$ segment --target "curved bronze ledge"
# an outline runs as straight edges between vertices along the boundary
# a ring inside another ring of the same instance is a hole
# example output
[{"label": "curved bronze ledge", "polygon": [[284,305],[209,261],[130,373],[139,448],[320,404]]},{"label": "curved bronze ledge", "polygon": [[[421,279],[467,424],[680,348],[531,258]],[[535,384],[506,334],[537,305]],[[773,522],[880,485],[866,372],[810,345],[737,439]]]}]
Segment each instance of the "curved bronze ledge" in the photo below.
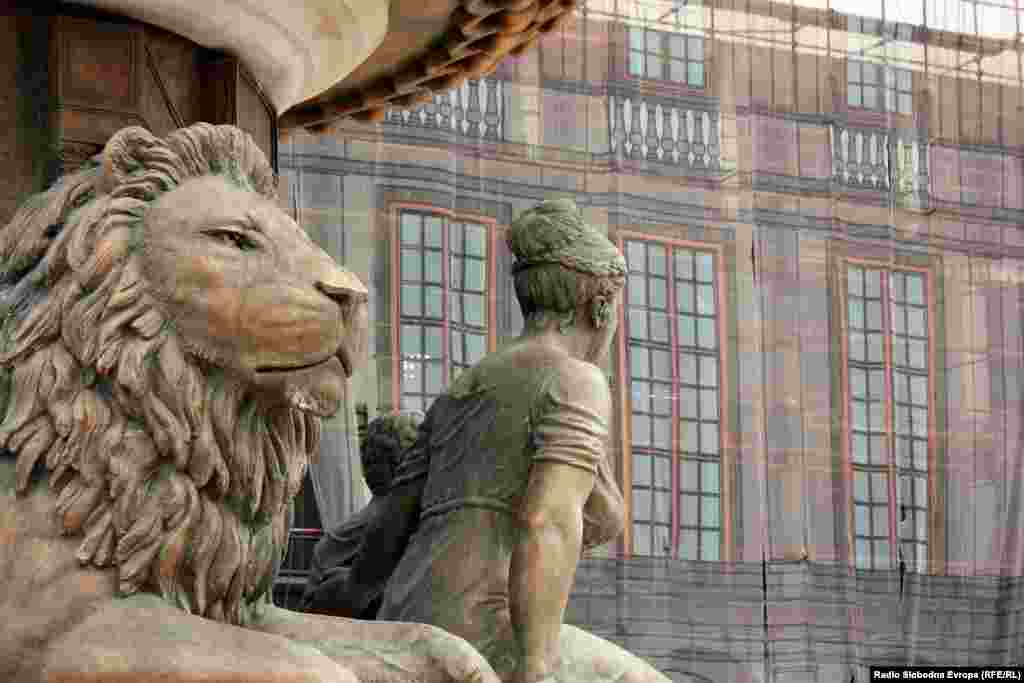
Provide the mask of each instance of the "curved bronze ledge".
[{"label": "curved bronze ledge", "polygon": [[510,54],[520,54],[533,44],[541,34],[558,28],[578,5],[578,0],[462,0],[451,16],[448,29],[424,52],[403,63],[391,73],[374,78],[364,86],[295,106],[280,117],[279,125],[282,132],[302,127],[315,134],[326,132],[335,121],[349,117],[366,121],[382,121],[389,107],[410,107],[429,102],[436,93],[452,89],[467,79],[482,77],[492,72],[503,58]]}]

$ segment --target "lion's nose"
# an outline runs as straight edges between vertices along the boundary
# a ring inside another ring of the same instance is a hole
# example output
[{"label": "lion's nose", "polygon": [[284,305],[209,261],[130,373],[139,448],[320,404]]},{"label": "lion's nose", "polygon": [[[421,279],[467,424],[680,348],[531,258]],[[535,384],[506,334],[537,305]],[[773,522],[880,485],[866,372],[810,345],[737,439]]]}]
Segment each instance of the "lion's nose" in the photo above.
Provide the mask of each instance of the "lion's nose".
[{"label": "lion's nose", "polygon": [[368,298],[368,291],[358,277],[348,271],[337,271],[327,278],[319,279],[316,283],[316,288],[322,293],[336,302],[344,308],[351,305],[366,302]]}]

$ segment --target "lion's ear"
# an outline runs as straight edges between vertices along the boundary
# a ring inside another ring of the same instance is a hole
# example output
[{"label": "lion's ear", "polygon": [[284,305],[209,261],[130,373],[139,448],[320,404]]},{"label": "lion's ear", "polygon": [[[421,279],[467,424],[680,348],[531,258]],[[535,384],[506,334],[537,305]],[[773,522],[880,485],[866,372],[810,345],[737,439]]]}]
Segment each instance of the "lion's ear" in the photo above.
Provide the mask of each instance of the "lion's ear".
[{"label": "lion's ear", "polygon": [[108,193],[125,182],[131,174],[143,166],[143,161],[139,158],[150,148],[165,144],[142,127],[132,126],[119,130],[107,142],[102,153],[102,178],[99,189],[104,193]]}]

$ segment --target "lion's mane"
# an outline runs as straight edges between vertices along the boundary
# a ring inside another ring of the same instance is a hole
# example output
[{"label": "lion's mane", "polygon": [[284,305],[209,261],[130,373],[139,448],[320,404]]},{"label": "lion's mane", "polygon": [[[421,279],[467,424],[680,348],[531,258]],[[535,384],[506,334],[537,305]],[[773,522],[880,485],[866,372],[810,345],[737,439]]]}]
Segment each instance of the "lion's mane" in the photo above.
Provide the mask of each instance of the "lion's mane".
[{"label": "lion's mane", "polygon": [[233,127],[198,124],[158,139],[139,127],[117,133],[99,158],[28,201],[0,234],[0,446],[16,454],[17,492],[28,491],[35,471],[46,471],[55,500],[55,514],[64,534],[83,536],[76,555],[82,564],[116,568],[122,594],[151,589],[192,613],[235,624],[246,622],[251,606],[265,600],[286,544],[291,500],[299,490],[308,458],[318,450],[320,420],[290,408],[267,408],[258,402],[243,381],[182,340],[151,292],[140,262],[145,211],[156,198],[190,178],[217,172],[264,197],[275,198],[275,177],[265,157],[247,134]]}]

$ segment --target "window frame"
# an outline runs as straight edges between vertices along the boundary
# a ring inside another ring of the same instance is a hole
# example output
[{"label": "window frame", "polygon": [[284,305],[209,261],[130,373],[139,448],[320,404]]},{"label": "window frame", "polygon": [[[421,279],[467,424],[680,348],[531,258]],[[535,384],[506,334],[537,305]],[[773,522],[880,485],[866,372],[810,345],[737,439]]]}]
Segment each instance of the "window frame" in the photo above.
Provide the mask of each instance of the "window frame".
[{"label": "window frame", "polygon": [[[733,458],[728,394],[730,385],[728,336],[729,306],[725,245],[707,242],[680,239],[631,230],[619,230],[614,238],[621,253],[625,254],[626,241],[638,241],[663,245],[669,253],[676,248],[712,253],[716,270],[714,282],[715,291],[718,374],[718,402],[719,486],[721,537],[717,560],[686,560],[728,562],[733,561],[733,517],[734,484],[732,476]],[[625,503],[625,521],[622,539],[622,555],[627,558],[634,556],[633,521],[633,463],[631,380],[628,351],[628,299],[624,296],[619,307],[618,331],[616,335],[620,442],[622,457],[621,480]],[[672,438],[671,485],[671,549],[669,558],[678,559],[682,513],[680,499],[682,491],[680,477],[682,453],[679,423],[682,418],[677,390],[672,400],[671,419]],[[678,390],[680,386],[679,363],[678,325],[674,321],[670,325],[670,339],[673,373],[673,389]],[[668,289],[667,309],[678,315],[674,282]],[[673,279],[671,264],[666,271],[666,278]]]},{"label": "window frame", "polygon": [[[927,486],[929,506],[927,512],[927,555],[925,574],[942,573],[944,546],[942,506],[939,497],[938,464],[938,441],[937,330],[937,276],[934,268],[878,259],[843,256],[840,260],[839,276],[841,300],[838,318],[840,322],[841,445],[842,471],[846,496],[848,564],[853,571],[899,570],[901,544],[897,489],[899,485],[900,468],[896,458],[895,403],[893,345],[892,300],[890,291],[891,274],[895,272],[914,273],[923,275],[926,301],[928,342],[926,367],[928,381]],[[884,410],[886,450],[889,462],[884,466],[887,477],[889,567],[875,567],[875,554],[871,556],[872,568],[857,567],[856,550],[856,511],[851,440],[852,435],[849,337],[850,333],[848,273],[850,266],[882,271],[884,275],[880,280],[883,323],[883,350],[885,386]]]},{"label": "window frame", "polygon": [[[451,258],[449,227],[453,222],[475,223],[485,226],[487,251],[485,271],[485,326],[487,333],[487,354],[496,350],[497,338],[496,274],[499,231],[495,218],[472,212],[460,212],[425,203],[411,202],[392,202],[389,207],[390,269],[391,349],[391,405],[397,410],[402,404],[402,365],[401,330],[403,318],[434,321],[423,316],[403,316],[401,306],[401,288],[402,284],[401,261],[402,244],[401,219],[404,214],[413,213],[423,216],[439,216],[442,220],[441,264],[442,268],[442,313],[440,322],[442,351],[442,389],[450,386],[452,365],[451,350],[451,334],[453,323],[450,318],[450,297],[453,291],[450,280]],[[430,406],[425,404],[424,411]]]},{"label": "window frame", "polygon": [[[911,119],[914,115],[914,70],[909,68],[888,63],[871,62],[851,55],[845,59],[846,75],[846,105],[848,109],[875,115],[889,115]],[[879,106],[875,108],[864,106],[864,89],[867,85],[878,90]],[[876,68],[881,80],[877,83],[868,85],[864,78],[864,68]],[[910,98],[910,110],[902,113],[899,108],[899,99],[902,94]],[[860,104],[850,104],[851,87],[860,87]],[[910,80],[909,89],[902,89],[899,85],[900,72],[908,73]],[[859,65],[859,80],[850,80],[851,64]],[[893,108],[889,108],[887,100],[891,92]]]},{"label": "window frame", "polygon": [[[708,59],[707,49],[710,42],[701,29],[689,29],[700,33],[688,33],[681,29],[677,31],[668,31],[641,25],[627,25],[625,27],[625,74],[627,78],[635,80],[661,84],[669,84],[676,88],[682,88],[698,93],[705,93],[708,88],[708,75],[707,71]],[[663,60],[660,77],[652,77],[648,75],[647,61],[651,56],[656,56]],[[701,64],[702,84],[698,86],[689,84],[689,66],[692,62]],[[683,57],[677,57],[672,55],[670,42],[672,36],[679,36],[683,42]],[[686,76],[683,81],[671,78],[673,62],[682,63]],[[701,41],[701,60],[690,59],[690,41]],[[632,66],[634,53],[643,55],[643,68],[641,73],[634,73]],[[633,31],[642,31],[643,50],[633,49]],[[658,50],[651,50],[648,41],[651,33],[658,35],[660,45]]]}]

